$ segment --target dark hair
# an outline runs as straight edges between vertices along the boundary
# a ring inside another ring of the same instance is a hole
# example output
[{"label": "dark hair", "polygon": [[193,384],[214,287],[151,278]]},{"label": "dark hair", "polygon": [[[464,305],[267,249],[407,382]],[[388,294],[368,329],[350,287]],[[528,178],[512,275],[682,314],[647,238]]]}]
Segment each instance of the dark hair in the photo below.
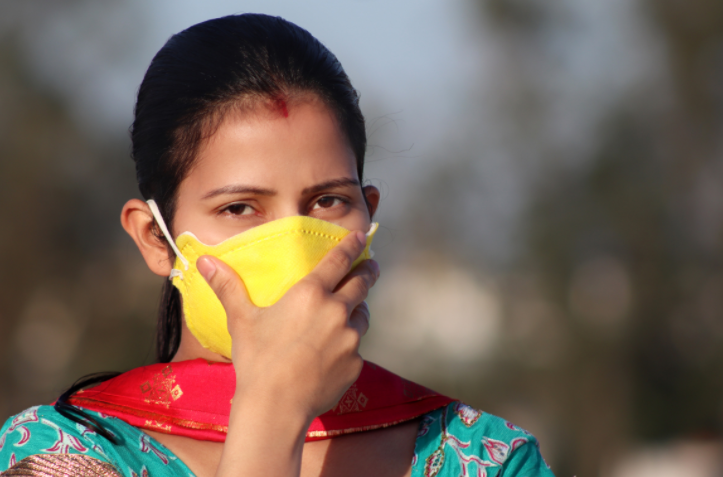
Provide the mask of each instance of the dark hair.
[{"label": "dark hair", "polygon": [[[224,17],[197,24],[171,37],[153,59],[139,88],[134,121],[131,128],[132,152],[140,192],[145,199],[155,200],[168,226],[172,230],[177,190],[192,166],[202,141],[212,134],[229,111],[265,101],[285,101],[312,95],[322,101],[335,115],[355,155],[359,180],[363,178],[366,137],[364,119],[359,106],[359,97],[336,57],[307,31],[281,18],[258,14],[245,14]],[[182,319],[179,292],[167,280],[161,293],[156,340],[157,362],[170,362],[180,345]],[[89,382],[80,381],[60,397],[55,407],[67,417],[79,423],[76,416],[81,411],[68,412],[67,398]],[[156,228],[158,239],[165,240]]]},{"label": "dark hair", "polygon": [[[336,57],[307,31],[281,18],[257,14],[246,14],[216,19],[197,24],[170,38],[153,59],[139,89],[132,132],[132,156],[135,162],[139,189],[145,199],[154,199],[172,231],[177,189],[192,165],[202,140],[212,134],[222,118],[231,108],[261,100],[284,99],[311,93],[323,101],[334,113],[356,157],[359,179],[362,180],[366,142],[364,119],[359,107],[358,95]],[[181,316],[180,298],[177,290],[168,281],[164,287],[159,311],[156,350],[158,362],[169,362],[177,350],[180,340]]]}]

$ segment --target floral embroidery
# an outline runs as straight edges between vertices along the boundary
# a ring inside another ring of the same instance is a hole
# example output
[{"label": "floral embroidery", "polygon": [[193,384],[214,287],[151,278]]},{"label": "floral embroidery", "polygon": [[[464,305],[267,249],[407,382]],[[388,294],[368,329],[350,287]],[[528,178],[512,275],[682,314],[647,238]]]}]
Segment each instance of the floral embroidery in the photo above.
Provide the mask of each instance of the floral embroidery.
[{"label": "floral embroidery", "polygon": [[439,473],[442,468],[444,464],[445,455],[443,448],[444,444],[443,444],[436,450],[426,459],[424,471],[424,477],[435,477]]},{"label": "floral embroidery", "polygon": [[21,438],[18,442],[13,445],[16,447],[20,447],[24,445],[29,441],[31,436],[31,432],[27,427],[23,426],[19,426],[16,430],[20,432],[21,434]]},{"label": "floral embroidery", "polygon": [[76,423],[76,428],[78,432],[79,432],[81,437],[86,438],[89,436],[96,435],[96,432],[89,428],[79,423]]},{"label": "floral embroidery", "polygon": [[81,424],[76,423],[76,428],[81,437],[91,445],[91,449],[96,452],[107,460],[109,460],[102,446],[96,443],[92,438],[93,436],[97,436],[97,433],[91,429]]},{"label": "floral embroidery", "polygon": [[524,444],[528,442],[528,440],[529,439],[520,437],[515,439],[511,442],[511,450],[513,451],[515,450]]},{"label": "floral embroidery", "polygon": [[153,376],[152,380],[146,381],[140,385],[140,391],[146,403],[161,405],[169,408],[171,403],[179,399],[183,394],[180,385],[175,382],[176,378],[173,372],[172,365],[169,364],[158,373]]},{"label": "floral embroidery", "polygon": [[501,441],[491,438],[485,437],[482,439],[482,443],[485,448],[493,461],[501,466],[506,461],[510,447],[505,443]]},{"label": "floral embroidery", "polygon": [[132,477],[149,477],[149,475],[148,471],[144,465],[141,469],[141,471],[140,475],[131,469],[129,469]]},{"label": "floral embroidery", "polygon": [[430,416],[431,415],[426,415],[422,418],[419,429],[417,433],[417,437],[421,437],[426,435],[429,431],[430,425],[436,420],[435,418]]},{"label": "floral embroidery", "polygon": [[461,476],[472,475],[468,473],[469,465],[473,463],[477,464],[477,473],[478,477],[486,477],[486,468],[494,466],[497,464],[482,459],[478,456],[473,454],[467,456],[463,451],[463,449],[467,449],[470,445],[470,443],[461,441],[453,435],[449,435],[448,442],[455,452],[462,470]]},{"label": "floral embroidery", "polygon": [[353,384],[345,393],[333,409],[339,415],[348,413],[361,411],[368,403],[369,399],[361,392],[357,389],[356,384]]},{"label": "floral embroidery", "polygon": [[532,434],[526,430],[507,421],[505,421],[506,427],[514,431],[519,431],[529,436],[533,435]]},{"label": "floral embroidery", "polygon": [[467,405],[460,402],[457,402],[454,407],[456,413],[465,426],[470,427],[475,424],[482,414],[482,412],[475,409]]},{"label": "floral embroidery", "polygon": [[6,431],[0,438],[0,450],[2,450],[6,442],[7,436],[13,432],[17,431],[21,433],[21,438],[15,445],[15,447],[20,447],[27,443],[31,436],[31,433],[26,426],[26,424],[37,422],[39,421],[37,413],[38,406],[30,408],[13,418],[10,425]]},{"label": "floral embroidery", "polygon": [[172,429],[172,424],[164,424],[156,420],[146,420],[144,424],[144,428],[149,429],[155,429],[164,432],[170,433]]},{"label": "floral embroidery", "polygon": [[145,453],[153,453],[162,461],[164,465],[168,465],[169,461],[169,457],[154,446],[150,441],[150,437],[146,434],[140,434],[140,450]]},{"label": "floral embroidery", "polygon": [[448,432],[447,421],[447,408],[443,408],[442,415],[440,421],[442,434],[441,443],[438,449],[427,458],[424,473],[425,477],[434,477],[440,472],[445,461],[445,446],[449,445],[454,451],[459,463],[461,470],[460,476],[465,476],[472,475],[470,471],[470,465],[474,463],[477,467],[477,477],[487,477],[486,468],[498,465],[482,459],[478,456],[473,454],[467,454],[463,451],[470,447],[470,442],[465,442]]},{"label": "floral embroidery", "polygon": [[[0,434],[0,475],[4,475],[3,471],[18,465],[24,465],[20,462],[31,456],[45,455],[46,458],[64,458],[64,456],[89,457],[104,463],[110,468],[114,466],[123,470],[119,475],[146,477],[153,475],[193,475],[187,467],[163,447],[151,438],[147,438],[146,442],[138,438],[143,432],[118,420],[107,423],[120,438],[122,446],[105,445],[105,440],[96,432],[80,424],[69,421],[59,414],[50,406],[40,406],[28,410],[7,420]],[[92,415],[97,419],[104,419],[99,414],[91,411]],[[124,453],[117,453],[120,447],[125,447]],[[68,475],[77,475],[71,471]]]},{"label": "floral embroidery", "polygon": [[26,424],[33,422],[39,422],[37,411],[39,406],[35,406],[28,409],[22,413],[16,416],[11,422],[11,424],[7,431],[8,433],[14,431],[18,426]]},{"label": "floral embroidery", "polygon": [[58,433],[58,440],[50,447],[42,451],[55,454],[67,454],[72,449],[85,454],[89,449],[84,446],[83,445],[78,438],[67,433],[54,423],[45,419],[42,419],[42,423],[55,429]]}]

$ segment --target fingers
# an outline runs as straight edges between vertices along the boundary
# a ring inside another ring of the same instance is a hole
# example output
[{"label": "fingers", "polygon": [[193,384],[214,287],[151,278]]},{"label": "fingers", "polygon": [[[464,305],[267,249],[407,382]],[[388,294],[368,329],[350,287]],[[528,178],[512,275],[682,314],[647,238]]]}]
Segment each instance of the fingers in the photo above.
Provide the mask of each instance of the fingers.
[{"label": "fingers", "polygon": [[221,260],[212,256],[204,255],[199,258],[196,263],[197,268],[221,302],[226,312],[227,316],[243,316],[244,312],[250,307],[254,306],[250,300],[246,288],[241,279],[235,271]]},{"label": "fingers", "polygon": [[335,291],[335,295],[348,303],[353,307],[359,304],[367,297],[369,290],[373,287],[380,275],[379,265],[373,260],[365,260],[342,280]]},{"label": "fingers", "polygon": [[318,281],[328,291],[333,291],[339,283],[348,273],[353,263],[363,251],[366,245],[366,237],[364,233],[358,231],[349,233],[343,240],[324,257],[307,278]]},{"label": "fingers", "polygon": [[362,301],[352,312],[349,319],[349,327],[356,329],[360,336],[364,336],[368,332],[370,321],[370,311],[366,301]]}]

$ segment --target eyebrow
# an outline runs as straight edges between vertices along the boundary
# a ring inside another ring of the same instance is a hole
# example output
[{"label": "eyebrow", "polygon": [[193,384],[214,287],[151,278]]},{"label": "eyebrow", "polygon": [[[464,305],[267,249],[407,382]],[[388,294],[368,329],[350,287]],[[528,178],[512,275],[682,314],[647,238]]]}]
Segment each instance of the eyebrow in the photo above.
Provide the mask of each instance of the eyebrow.
[{"label": "eyebrow", "polygon": [[229,185],[211,191],[202,197],[203,200],[211,199],[220,195],[235,194],[251,194],[267,196],[271,196],[276,194],[275,190],[243,185]]},{"label": "eyebrow", "polygon": [[360,182],[358,180],[350,178],[342,178],[338,179],[331,180],[312,186],[303,189],[302,194],[305,195],[320,192],[324,190],[336,188],[355,186],[360,186]]},{"label": "eyebrow", "polygon": [[[211,199],[220,195],[239,194],[252,194],[266,196],[272,196],[277,193],[275,190],[237,184],[225,186],[211,191],[202,197],[203,200]],[[331,180],[303,189],[302,195],[317,193],[324,190],[335,188],[355,186],[361,186],[358,180],[350,178],[340,178]]]}]

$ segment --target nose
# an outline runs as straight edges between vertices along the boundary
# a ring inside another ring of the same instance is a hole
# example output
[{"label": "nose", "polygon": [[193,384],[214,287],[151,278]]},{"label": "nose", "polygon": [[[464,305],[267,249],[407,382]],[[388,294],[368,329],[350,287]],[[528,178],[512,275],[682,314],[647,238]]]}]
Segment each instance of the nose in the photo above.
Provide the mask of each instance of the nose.
[{"label": "nose", "polygon": [[274,220],[294,216],[307,216],[308,215],[307,205],[299,200],[295,200],[292,198],[286,198],[277,202],[273,215]]}]

